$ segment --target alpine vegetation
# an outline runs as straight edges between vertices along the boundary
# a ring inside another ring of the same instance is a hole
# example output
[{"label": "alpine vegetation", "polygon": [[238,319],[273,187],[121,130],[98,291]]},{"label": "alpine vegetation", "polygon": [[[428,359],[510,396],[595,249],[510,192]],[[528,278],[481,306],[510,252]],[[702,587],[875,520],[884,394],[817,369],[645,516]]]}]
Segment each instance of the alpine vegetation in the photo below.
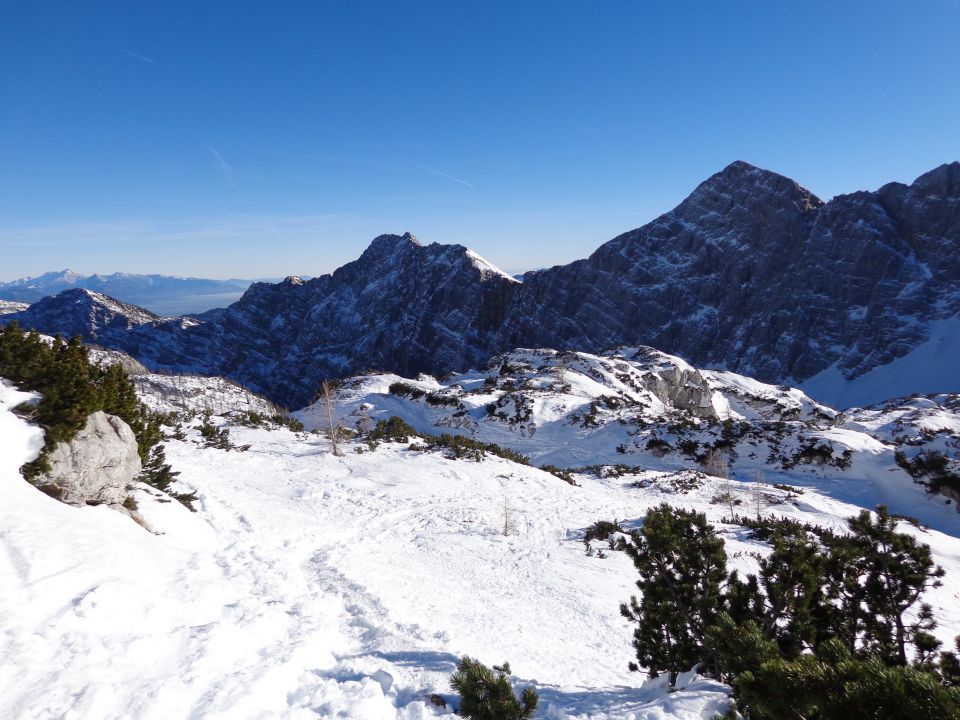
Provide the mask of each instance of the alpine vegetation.
[{"label": "alpine vegetation", "polygon": [[960,690],[956,675],[958,656],[932,634],[937,625],[931,606],[923,601],[926,591],[940,586],[946,571],[934,562],[930,548],[898,529],[899,521],[880,505],[875,514],[865,510],[849,520],[843,533],[785,518],[762,520],[727,518],[724,522],[743,526],[768,547],[754,556],[757,570],[741,579],[736,570],[728,572],[724,543],[703,513],[684,511],[665,504],[648,511],[641,530],[634,530],[623,547],[641,576],[636,584],[642,595],[621,606],[622,614],[635,624],[634,645],[639,663],[653,678],[665,671],[673,687],[680,672],[694,666],[733,685],[740,712],[747,718],[787,720],[799,717],[954,718],[960,716]]}]

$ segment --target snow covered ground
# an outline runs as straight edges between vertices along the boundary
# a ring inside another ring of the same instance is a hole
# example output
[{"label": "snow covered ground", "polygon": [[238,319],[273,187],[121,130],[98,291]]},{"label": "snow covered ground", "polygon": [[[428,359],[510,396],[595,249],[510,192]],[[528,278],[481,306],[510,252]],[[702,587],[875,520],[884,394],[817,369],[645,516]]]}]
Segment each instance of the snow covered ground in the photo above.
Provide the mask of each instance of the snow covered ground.
[{"label": "snow covered ground", "polygon": [[[510,661],[517,687],[531,684],[541,693],[540,719],[702,720],[724,710],[728,690],[715,682],[688,673],[676,693],[629,670],[632,630],[617,609],[634,591],[635,571],[622,552],[586,555],[581,534],[594,520],[615,518],[636,528],[649,508],[662,502],[702,510],[716,524],[729,508],[715,498],[729,487],[719,478],[699,477],[687,488],[670,466],[637,472],[576,474],[577,487],[541,470],[488,455],[478,463],[384,442],[372,451],[364,443],[347,444],[345,457],[333,457],[321,435],[231,426],[231,440],[251,448],[245,452],[202,448],[195,428],[187,428],[187,440],[167,442],[167,457],[181,474],[178,489],[199,495],[196,514],[144,487],[134,492],[151,533],[122,514],[101,507],[75,508],[60,504],[25,483],[16,469],[40,450],[40,432],[8,411],[26,395],[0,386],[0,658],[0,718],[298,718],[418,719],[452,715],[455,698],[447,685],[457,657],[466,653],[488,664]],[[814,473],[800,494],[765,487],[762,512],[799,518],[838,529],[858,508],[829,495],[837,485]],[[960,631],[960,540],[939,531],[902,526],[933,548],[936,560],[948,570],[943,586],[928,595],[947,643]],[[720,525],[733,566],[750,569],[749,551],[764,551],[738,528]],[[816,414],[816,406],[773,387],[783,411]],[[734,482],[734,493],[749,503],[754,496],[750,482]],[[759,414],[773,411],[749,398],[739,399]],[[588,385],[567,367],[564,379],[573,385]],[[345,396],[344,413],[358,409]]]},{"label": "snow covered ground", "polygon": [[269,401],[224,378],[192,375],[168,375],[148,373],[131,377],[141,401],[151,410],[158,412],[226,414],[237,411],[246,411],[269,415],[280,412],[279,408]]},{"label": "snow covered ground", "polygon": [[[587,493],[541,471],[494,458],[475,464],[388,446],[335,459],[318,436],[232,427],[234,441],[253,445],[247,453],[202,449],[192,441],[168,443],[168,458],[200,496],[197,514],[140,490],[136,494],[152,535],[124,515],[102,508],[70,508],[26,485],[16,468],[39,449],[39,433],[6,410],[22,396],[5,386],[0,397],[0,585],[0,631],[3,658],[17,658],[0,666],[0,716],[19,718],[425,718],[453,713],[429,701],[433,692],[453,701],[447,682],[459,655],[466,652],[492,664],[509,660],[520,684],[532,683],[542,694],[541,718],[705,717],[725,705],[725,688],[703,678],[687,677],[688,689],[668,696],[660,682],[640,688],[643,678],[627,671],[631,635],[617,607],[630,593],[633,572],[624,556],[586,558],[577,534],[598,517],[639,515],[651,500],[643,493],[626,493],[619,483],[600,483]],[[502,535],[504,502],[516,527],[515,535]]]}]

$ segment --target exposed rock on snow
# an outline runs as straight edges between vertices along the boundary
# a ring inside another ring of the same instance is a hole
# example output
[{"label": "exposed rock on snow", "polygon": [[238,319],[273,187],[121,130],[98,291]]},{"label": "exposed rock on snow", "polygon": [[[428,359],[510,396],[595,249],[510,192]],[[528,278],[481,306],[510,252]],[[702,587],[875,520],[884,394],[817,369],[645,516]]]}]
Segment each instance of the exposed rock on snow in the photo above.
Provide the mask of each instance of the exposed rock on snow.
[{"label": "exposed rock on snow", "polygon": [[184,413],[225,415],[237,411],[248,411],[271,415],[282,411],[274,403],[245,389],[237,383],[221,377],[211,377],[188,374],[153,374],[142,364],[124,352],[99,348],[90,348],[90,359],[101,366],[119,364],[131,378],[139,398],[150,410],[162,413]]},{"label": "exposed rock on snow", "polygon": [[89,416],[86,424],[71,441],[58,444],[48,456],[50,470],[37,479],[36,484],[40,489],[65,503],[75,505],[121,505],[128,495],[127,488],[142,468],[137,448],[137,441],[131,428],[118,417],[98,411]]},{"label": "exposed rock on snow", "polygon": [[718,418],[719,414],[714,402],[714,391],[701,373],[678,358],[667,356],[651,348],[645,348],[631,355],[633,360],[641,357],[651,365],[651,369],[644,374],[645,385],[666,405],[673,406],[699,417]]},{"label": "exposed rock on snow", "polygon": [[128,375],[133,376],[148,374],[149,370],[141,363],[126,353],[114,350],[105,350],[101,348],[90,348],[89,353],[90,360],[102,367],[106,367],[110,365],[120,365]]}]

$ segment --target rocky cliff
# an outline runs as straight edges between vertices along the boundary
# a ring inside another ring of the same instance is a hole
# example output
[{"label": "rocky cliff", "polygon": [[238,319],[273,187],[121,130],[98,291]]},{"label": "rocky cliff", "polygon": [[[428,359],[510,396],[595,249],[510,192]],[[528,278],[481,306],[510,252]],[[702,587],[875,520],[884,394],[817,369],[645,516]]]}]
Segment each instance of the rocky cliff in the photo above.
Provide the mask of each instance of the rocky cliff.
[{"label": "rocky cliff", "polygon": [[585,260],[524,276],[523,312],[515,308],[502,332],[504,345],[565,346],[596,350],[626,341],[647,343],[702,365],[720,366],[769,381],[804,380],[835,363],[851,377],[903,355],[925,340],[928,321],[955,315],[960,309],[960,163],[947,164],[917,179],[912,185],[890,184],[877,191],[838,196],[826,204],[785,177],[738,162],[704,182],[680,206],[649,224],[606,243]]}]

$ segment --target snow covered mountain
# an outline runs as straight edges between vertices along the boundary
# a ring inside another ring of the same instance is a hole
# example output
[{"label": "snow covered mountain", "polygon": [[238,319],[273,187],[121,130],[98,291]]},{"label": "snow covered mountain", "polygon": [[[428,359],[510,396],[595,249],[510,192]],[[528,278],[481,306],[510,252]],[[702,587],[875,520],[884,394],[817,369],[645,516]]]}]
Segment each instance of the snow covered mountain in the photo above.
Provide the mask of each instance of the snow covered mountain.
[{"label": "snow covered mountain", "polygon": [[308,281],[293,276],[278,284],[255,283],[236,304],[222,310],[214,310],[195,319],[146,319],[131,309],[122,312],[126,321],[90,323],[86,302],[100,307],[99,315],[115,317],[105,297],[77,289],[34,304],[26,311],[4,317],[50,334],[65,326],[88,341],[122,350],[154,369],[230,377],[284,405],[298,408],[312,401],[322,378],[343,376],[369,367],[395,367],[404,372],[416,372],[426,366],[437,371],[460,365],[465,357],[487,359],[489,345],[508,308],[503,291],[521,287],[517,282],[462,246],[421,245],[411,235],[377,237],[361,257],[332,273]]},{"label": "snow covered mountain", "polygon": [[[703,366],[721,367],[771,382],[788,382],[810,388],[821,400],[840,406],[878,402],[892,393],[960,391],[960,342],[955,341],[960,302],[960,162],[941,166],[907,185],[892,182],[878,190],[839,196],[825,203],[787,178],[737,161],[701,184],[681,205],[647,225],[613,239],[583,261],[525,274],[521,283],[462,246],[421,245],[410,235],[382,235],[358,259],[330,274],[307,281],[292,277],[279,284],[254,283],[237,303],[185,324],[157,320],[111,331],[84,326],[85,318],[69,323],[88,339],[125,350],[151,367],[231,377],[285,405],[296,408],[311,401],[321,380],[376,368],[409,375],[480,367],[491,355],[519,346],[574,348],[592,352],[623,344],[649,344]],[[69,321],[60,306],[55,314],[38,305],[8,317],[50,333]],[[933,364],[934,372],[916,370]]]},{"label": "snow covered mountain", "polygon": [[67,289],[84,288],[114,297],[124,302],[142,306],[162,315],[178,315],[201,312],[216,307],[223,307],[237,300],[250,284],[249,280],[218,280],[157,275],[123,273],[83,275],[70,269],[7,282],[0,282],[0,300],[18,301],[31,303]]},{"label": "snow covered mountain", "polygon": [[[511,313],[502,333],[506,345],[569,347],[593,351],[625,342],[641,342],[684,357],[695,364],[721,367],[773,382],[805,381],[831,369],[848,380],[905,356],[930,338],[930,322],[955,317],[960,309],[960,162],[941,166],[907,185],[892,182],[876,191],[840,195],[825,203],[791,180],[738,161],[701,184],[682,204],[649,224],[610,241],[585,260],[525,276],[519,311]],[[914,387],[912,391],[960,390],[960,364],[955,357],[940,357],[942,367],[953,368],[946,387]],[[823,399],[831,403],[838,388],[825,388]]]},{"label": "snow covered mountain", "polygon": [[[9,318],[17,319],[34,315],[44,319],[42,324],[55,329],[47,334],[59,333],[65,337],[81,336],[94,340],[101,336],[107,338],[114,334],[121,335],[125,332],[143,324],[158,320],[158,316],[140,307],[121,302],[111,297],[85,289],[72,289],[42,300],[20,312],[9,314]],[[43,330],[38,322],[36,329]]]}]

